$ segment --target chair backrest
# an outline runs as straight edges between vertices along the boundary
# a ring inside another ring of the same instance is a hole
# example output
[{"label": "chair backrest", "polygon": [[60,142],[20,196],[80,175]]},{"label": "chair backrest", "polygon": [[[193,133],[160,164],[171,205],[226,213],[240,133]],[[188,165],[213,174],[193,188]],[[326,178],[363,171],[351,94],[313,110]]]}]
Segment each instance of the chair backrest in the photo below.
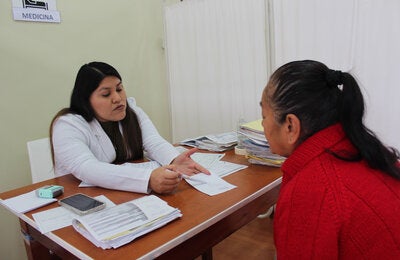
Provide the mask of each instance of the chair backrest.
[{"label": "chair backrest", "polygon": [[34,183],[50,179],[55,177],[54,173],[54,169],[51,155],[50,142],[49,138],[43,138],[41,139],[35,140],[27,142],[27,146],[30,164],[32,180],[33,184]]}]

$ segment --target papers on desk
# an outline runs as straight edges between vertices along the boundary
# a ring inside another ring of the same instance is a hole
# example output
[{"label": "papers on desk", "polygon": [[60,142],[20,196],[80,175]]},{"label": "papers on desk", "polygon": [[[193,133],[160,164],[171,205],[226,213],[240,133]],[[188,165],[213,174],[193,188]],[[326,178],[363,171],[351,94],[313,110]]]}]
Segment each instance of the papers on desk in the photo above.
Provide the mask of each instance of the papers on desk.
[{"label": "papers on desk", "polygon": [[202,166],[207,169],[209,169],[219,162],[221,158],[223,158],[225,154],[211,153],[195,153],[191,155],[191,159],[193,160]]},{"label": "papers on desk", "polygon": [[[68,226],[72,225],[72,220],[78,215],[67,209],[63,207],[59,206],[59,207],[51,209],[37,213],[32,214],[32,218],[33,217],[39,229],[42,234],[46,233]],[[101,195],[94,198],[106,203],[106,208],[112,207],[116,205],[104,195]]]},{"label": "papers on desk", "polygon": [[211,172],[211,175],[207,175],[203,173],[201,173],[188,177],[184,179],[192,186],[198,190],[211,196],[219,194],[225,192],[234,188],[236,188],[237,187],[227,182],[221,178],[217,175]]},{"label": "papers on desk", "polygon": [[81,234],[95,245],[104,249],[117,248],[130,242],[136,238],[163,226],[175,219],[181,217],[182,215],[179,209],[171,207],[163,200],[153,195],[150,195],[137,199],[84,216],[75,217],[73,221],[73,227]]},{"label": "papers on desk", "polygon": [[238,135],[242,135],[243,136],[247,139],[249,139],[256,144],[265,146],[269,147],[268,141],[266,140],[261,122],[263,121],[260,119],[258,120],[253,121],[240,125],[240,126],[238,130]]},{"label": "papers on desk", "polygon": [[[202,153],[198,152],[191,155],[192,159],[207,169],[212,173],[212,176],[207,175],[203,174],[197,174],[196,176],[186,177],[186,181],[192,186],[198,190],[211,196],[219,194],[235,188],[236,186],[230,184],[221,178],[223,177],[247,167],[246,165],[242,165],[228,162],[222,161],[221,160],[225,154],[217,153]],[[144,168],[153,169],[160,167],[158,163],[154,161],[147,162],[135,164],[136,167],[140,166]],[[81,182],[80,187],[90,187],[94,185],[92,185]],[[122,166],[128,167],[133,164],[129,163],[126,163]]]},{"label": "papers on desk", "polygon": [[35,190],[30,192],[14,197],[4,200],[0,200],[0,203],[4,205],[4,206],[17,213],[24,213],[30,211],[57,201],[57,199],[51,198],[41,198],[36,195]]},{"label": "papers on desk", "polygon": [[236,187],[221,178],[235,172],[248,167],[246,165],[242,165],[223,161],[219,161],[225,154],[209,153],[194,153],[191,157],[193,160],[200,164],[211,172],[211,175],[207,175],[203,173],[201,173],[191,176],[185,176],[185,180],[193,187],[202,192],[211,196],[219,194],[227,191],[232,189]]},{"label": "papers on desk", "polygon": [[246,150],[246,157],[250,163],[254,164],[258,164],[277,167],[280,167],[285,160],[287,158],[272,153],[270,149],[269,145],[264,145],[253,142],[251,139],[248,139],[243,142],[243,145]]},{"label": "papers on desk", "polygon": [[217,134],[213,134],[202,136],[198,136],[200,137],[186,139],[180,142],[181,145],[185,145],[211,151],[220,152],[228,150],[233,148],[237,143],[237,136],[236,132],[228,132],[226,133]]},{"label": "papers on desk", "polygon": [[208,170],[220,177],[224,177],[230,174],[246,168],[248,167],[247,165],[243,165],[229,162],[225,161],[220,161],[216,163]]},{"label": "papers on desk", "polygon": [[219,177],[224,177],[230,174],[243,169],[247,168],[247,166],[245,165],[238,164],[225,161],[221,161],[225,154],[211,153],[194,153],[191,157],[194,161],[198,163],[207,169],[215,175]]},{"label": "papers on desk", "polygon": [[280,167],[286,158],[272,153],[270,149],[269,144],[264,134],[262,125],[261,124],[262,120],[261,119],[250,122],[241,125],[238,131],[238,135],[241,135],[243,140],[242,144],[246,151],[246,156],[249,162],[253,164],[259,164],[277,167]]}]

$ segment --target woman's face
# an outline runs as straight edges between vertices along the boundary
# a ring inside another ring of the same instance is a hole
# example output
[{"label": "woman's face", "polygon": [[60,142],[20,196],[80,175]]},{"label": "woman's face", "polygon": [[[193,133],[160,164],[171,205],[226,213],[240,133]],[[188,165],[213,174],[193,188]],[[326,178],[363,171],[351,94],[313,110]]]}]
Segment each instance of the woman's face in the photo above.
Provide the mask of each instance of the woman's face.
[{"label": "woman's face", "polygon": [[264,134],[270,146],[271,152],[283,156],[287,156],[291,153],[288,152],[287,136],[284,130],[284,125],[281,125],[276,122],[273,111],[270,106],[266,102],[265,94],[264,92],[261,103],[262,111],[262,125],[264,129]]},{"label": "woman's face", "polygon": [[119,121],[125,118],[126,114],[126,94],[120,79],[114,76],[107,76],[102,80],[97,88],[91,95],[89,100],[92,107],[95,113],[95,118],[101,122],[115,121]]}]

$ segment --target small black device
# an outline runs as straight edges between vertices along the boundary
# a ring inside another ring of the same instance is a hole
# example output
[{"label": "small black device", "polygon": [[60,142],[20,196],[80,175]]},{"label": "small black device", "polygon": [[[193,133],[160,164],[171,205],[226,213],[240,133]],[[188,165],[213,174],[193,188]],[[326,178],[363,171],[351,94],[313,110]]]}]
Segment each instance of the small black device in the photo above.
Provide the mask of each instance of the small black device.
[{"label": "small black device", "polygon": [[95,199],[91,197],[81,193],[78,193],[73,195],[59,200],[58,203],[62,206],[70,210],[79,215],[83,215],[97,211],[102,209],[105,208],[106,204],[105,203]]}]

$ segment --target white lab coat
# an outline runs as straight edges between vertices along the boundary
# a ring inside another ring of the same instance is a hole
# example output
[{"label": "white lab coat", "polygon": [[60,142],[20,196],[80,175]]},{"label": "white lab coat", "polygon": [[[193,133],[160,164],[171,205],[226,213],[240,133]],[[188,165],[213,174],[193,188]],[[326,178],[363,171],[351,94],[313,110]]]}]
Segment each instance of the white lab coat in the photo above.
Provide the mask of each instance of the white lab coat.
[{"label": "white lab coat", "polygon": [[[54,124],[52,141],[53,141],[55,164],[55,174],[59,176],[71,173],[80,180],[101,187],[112,189],[144,193],[148,192],[149,179],[152,169],[147,169],[131,163],[120,165],[110,164],[116,159],[116,153],[111,141],[96,119],[88,123],[82,116],[73,114],[68,114],[59,118]],[[144,149],[147,157],[158,162],[161,165],[167,165],[180,154],[173,146],[160,136],[152,122],[142,109],[137,106],[134,98],[128,98],[128,105],[134,110],[137,115],[142,132]]]}]

